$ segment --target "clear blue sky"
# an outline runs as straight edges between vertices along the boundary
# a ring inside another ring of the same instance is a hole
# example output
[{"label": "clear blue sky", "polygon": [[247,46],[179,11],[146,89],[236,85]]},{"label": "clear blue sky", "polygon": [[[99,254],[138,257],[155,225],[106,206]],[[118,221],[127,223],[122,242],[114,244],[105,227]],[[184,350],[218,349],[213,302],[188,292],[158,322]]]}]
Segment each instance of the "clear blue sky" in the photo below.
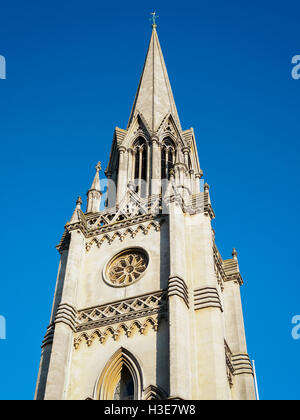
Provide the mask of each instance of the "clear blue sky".
[{"label": "clear blue sky", "polygon": [[242,293],[249,355],[255,361],[261,399],[299,399],[300,340],[292,340],[292,316],[300,313],[299,284],[299,141],[300,81],[291,78],[291,58],[300,52],[300,1],[280,1],[270,0],[162,1],[100,2],[95,0],[7,1],[0,0],[0,52],[7,60],[7,80],[0,80],[1,196],[1,277],[0,314],[7,320],[7,340],[0,340],[0,399],[33,399],[42,342],[49,320],[59,259],[55,246],[59,241],[65,224],[72,214],[77,196],[84,197],[94,175],[94,166],[100,159],[106,166],[115,126],[126,127],[151,33],[150,12],[156,9],[159,15],[158,32],[183,129],[193,127],[196,134],[199,156],[205,179],[211,185],[211,197],[216,216],[214,223],[218,247],[224,258],[230,258],[232,247],[236,247],[245,284]]}]

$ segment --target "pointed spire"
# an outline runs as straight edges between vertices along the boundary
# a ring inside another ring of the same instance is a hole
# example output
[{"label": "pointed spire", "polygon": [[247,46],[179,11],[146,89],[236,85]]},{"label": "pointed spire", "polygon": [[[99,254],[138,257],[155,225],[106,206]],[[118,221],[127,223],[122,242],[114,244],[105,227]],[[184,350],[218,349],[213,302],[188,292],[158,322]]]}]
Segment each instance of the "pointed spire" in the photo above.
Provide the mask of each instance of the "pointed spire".
[{"label": "pointed spire", "polygon": [[[233,248],[232,252],[232,256],[233,260],[236,262],[236,269],[239,273],[239,271],[238,256],[236,248]],[[242,279],[241,282],[240,284],[242,284]]]},{"label": "pointed spire", "polygon": [[82,199],[80,195],[77,199],[76,204],[76,208],[80,210],[81,208],[82,203]]},{"label": "pointed spire", "polygon": [[205,193],[209,193],[209,190],[210,188],[209,184],[205,183],[204,186],[204,191]]},{"label": "pointed spire", "polygon": [[87,193],[87,207],[86,211],[89,213],[90,212],[99,212],[100,208],[101,198],[102,192],[101,194],[99,173],[101,170],[101,162],[97,162],[99,163],[95,166],[96,172],[92,185],[90,189]]},{"label": "pointed spire", "polygon": [[152,26],[152,33],[146,58],[135,99],[129,120],[127,129],[130,126],[132,121],[138,113],[141,113],[149,126],[153,133],[157,131],[162,121],[166,116],[167,114],[171,114],[178,125],[179,129],[181,129],[180,123],[173,95],[164,60],[157,33],[155,22]]},{"label": "pointed spire", "polygon": [[82,198],[79,196],[77,199],[76,203],[76,207],[70,220],[69,224],[75,223],[80,221],[80,217],[79,215],[81,210]]},{"label": "pointed spire", "polygon": [[96,169],[96,173],[90,190],[88,191],[95,190],[100,192],[100,183],[99,172],[100,172],[102,168],[101,167],[101,162],[98,162],[95,168]]},{"label": "pointed spire", "polygon": [[237,260],[237,252],[235,248],[233,248],[232,253],[232,255],[233,259]]}]

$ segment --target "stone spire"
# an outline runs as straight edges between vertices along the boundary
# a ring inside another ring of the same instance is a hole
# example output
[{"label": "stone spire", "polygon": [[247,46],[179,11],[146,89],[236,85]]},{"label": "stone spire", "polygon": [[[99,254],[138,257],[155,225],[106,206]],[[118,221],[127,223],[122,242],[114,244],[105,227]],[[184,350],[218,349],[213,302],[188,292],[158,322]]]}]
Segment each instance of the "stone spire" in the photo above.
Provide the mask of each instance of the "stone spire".
[{"label": "stone spire", "polygon": [[77,198],[76,205],[76,206],[72,216],[69,223],[68,224],[76,223],[80,221],[80,214],[82,202],[82,200],[80,196]]},{"label": "stone spire", "polygon": [[101,169],[101,162],[98,162],[98,163],[95,168],[96,169],[96,173],[91,187],[87,193],[87,210],[86,208],[87,213],[91,212],[96,213],[94,212],[99,212],[100,208],[101,198],[102,195],[100,187],[100,182],[99,173]]},{"label": "stone spire", "polygon": [[237,260],[237,252],[235,248],[233,248],[232,252],[232,256],[234,260]]},{"label": "stone spire", "polygon": [[179,127],[181,129],[180,123],[167,71],[159,41],[156,29],[156,24],[152,24],[152,33],[146,58],[132,110],[130,116],[127,128],[129,128],[133,120],[138,113],[142,114],[148,126],[154,134],[156,132],[166,115],[171,114]]}]

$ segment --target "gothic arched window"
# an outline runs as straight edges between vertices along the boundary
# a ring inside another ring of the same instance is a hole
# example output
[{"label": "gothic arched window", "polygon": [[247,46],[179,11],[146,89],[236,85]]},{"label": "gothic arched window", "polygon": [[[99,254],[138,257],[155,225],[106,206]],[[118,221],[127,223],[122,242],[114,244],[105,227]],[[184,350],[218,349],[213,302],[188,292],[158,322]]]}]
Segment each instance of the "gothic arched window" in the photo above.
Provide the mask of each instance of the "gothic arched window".
[{"label": "gothic arched window", "polygon": [[136,192],[138,192],[141,196],[145,196],[146,191],[147,171],[147,144],[144,138],[140,137],[134,142],[133,148],[134,154],[134,181],[136,188]]},{"label": "gothic arched window", "polygon": [[175,160],[175,146],[173,141],[168,137],[164,139],[161,150],[161,178],[163,179],[167,179],[169,178],[170,170],[173,168]]},{"label": "gothic arched window", "polygon": [[119,381],[116,386],[113,399],[116,400],[133,400],[134,398],[134,381],[132,376],[128,368],[124,365],[123,366],[121,372],[120,380]]},{"label": "gothic arched window", "polygon": [[100,376],[95,390],[94,399],[107,400],[140,400],[142,396],[143,383],[142,376],[142,372],[138,362],[132,353],[121,347],[110,359],[104,368]]}]

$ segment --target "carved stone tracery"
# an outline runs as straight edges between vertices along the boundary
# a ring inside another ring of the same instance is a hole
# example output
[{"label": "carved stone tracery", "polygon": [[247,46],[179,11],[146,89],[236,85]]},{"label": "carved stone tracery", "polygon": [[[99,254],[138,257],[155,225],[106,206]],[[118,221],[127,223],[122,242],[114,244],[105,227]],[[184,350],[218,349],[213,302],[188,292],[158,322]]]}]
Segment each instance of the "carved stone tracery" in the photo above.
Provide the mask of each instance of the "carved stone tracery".
[{"label": "carved stone tracery", "polygon": [[74,339],[74,345],[77,350],[82,340],[90,347],[94,341],[98,341],[103,345],[110,337],[114,340],[118,340],[121,335],[125,334],[128,338],[136,333],[145,334],[151,329],[157,332],[161,319],[167,317],[167,291],[158,291],[152,293],[93,308],[90,308],[79,311],[76,320],[76,331]]},{"label": "carved stone tracery", "polygon": [[125,286],[129,285],[133,283],[139,279],[146,269],[148,265],[148,258],[144,251],[138,250],[129,250],[123,252],[115,257],[109,264],[106,271],[106,275],[107,279],[112,285],[117,286]]}]

